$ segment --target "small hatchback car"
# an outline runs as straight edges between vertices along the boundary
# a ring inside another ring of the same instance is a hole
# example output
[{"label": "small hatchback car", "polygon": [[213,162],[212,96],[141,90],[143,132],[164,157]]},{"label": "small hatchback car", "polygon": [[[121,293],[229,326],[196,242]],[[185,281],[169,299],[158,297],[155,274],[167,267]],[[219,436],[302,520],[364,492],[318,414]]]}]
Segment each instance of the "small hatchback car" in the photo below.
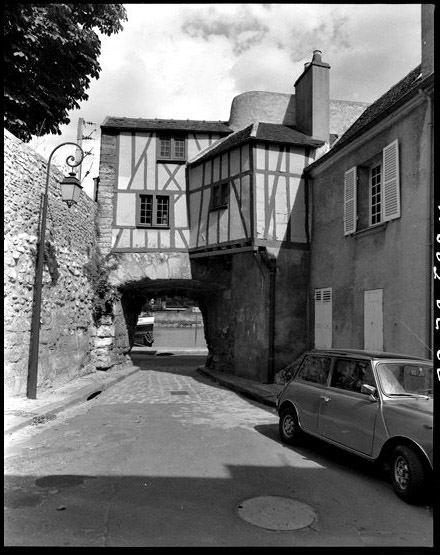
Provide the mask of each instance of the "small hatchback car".
[{"label": "small hatchback car", "polygon": [[433,459],[433,366],[431,361],[390,353],[331,349],[311,351],[305,354],[296,372],[277,397],[277,410],[280,418],[279,427],[281,437],[284,442],[294,445],[301,433],[305,432],[372,461],[379,461],[389,470],[392,484],[396,493],[407,502],[417,502],[422,498],[432,477]]}]

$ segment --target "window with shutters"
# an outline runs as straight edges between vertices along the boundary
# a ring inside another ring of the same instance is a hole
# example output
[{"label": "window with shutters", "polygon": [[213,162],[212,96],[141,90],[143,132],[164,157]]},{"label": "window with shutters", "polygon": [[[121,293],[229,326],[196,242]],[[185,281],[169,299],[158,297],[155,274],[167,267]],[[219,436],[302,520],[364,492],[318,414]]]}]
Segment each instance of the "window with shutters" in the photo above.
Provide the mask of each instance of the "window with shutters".
[{"label": "window with shutters", "polygon": [[344,177],[344,235],[349,235],[400,217],[400,187],[399,164],[399,145],[397,139],[383,149],[380,154],[346,171]]},{"label": "window with shutters", "polygon": [[177,161],[185,161],[186,157],[185,138],[177,136],[161,136],[158,140],[158,150],[157,159],[160,161],[166,160]]},{"label": "window with shutters", "polygon": [[169,227],[170,213],[170,196],[162,194],[158,195],[153,193],[149,194],[139,193],[137,195],[137,208],[136,227]]}]

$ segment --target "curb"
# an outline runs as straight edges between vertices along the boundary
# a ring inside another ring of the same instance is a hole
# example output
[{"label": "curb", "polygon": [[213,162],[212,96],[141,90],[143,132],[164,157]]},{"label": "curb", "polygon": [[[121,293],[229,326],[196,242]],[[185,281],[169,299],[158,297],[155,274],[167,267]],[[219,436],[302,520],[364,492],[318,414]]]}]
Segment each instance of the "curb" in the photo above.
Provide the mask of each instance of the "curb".
[{"label": "curb", "polygon": [[275,394],[270,394],[266,395],[256,390],[258,386],[244,385],[225,378],[219,377],[218,374],[214,375],[206,367],[198,367],[197,371],[220,385],[225,387],[237,393],[239,393],[260,403],[273,408],[276,408]]},{"label": "curb", "polygon": [[122,375],[116,376],[112,379],[103,377],[102,380],[83,387],[75,391],[71,395],[67,395],[65,400],[53,402],[44,407],[37,408],[32,411],[32,415],[26,418],[20,422],[4,429],[4,435],[12,433],[29,425],[37,425],[39,421],[57,414],[73,406],[89,400],[103,391],[139,371],[140,367],[134,366]]}]

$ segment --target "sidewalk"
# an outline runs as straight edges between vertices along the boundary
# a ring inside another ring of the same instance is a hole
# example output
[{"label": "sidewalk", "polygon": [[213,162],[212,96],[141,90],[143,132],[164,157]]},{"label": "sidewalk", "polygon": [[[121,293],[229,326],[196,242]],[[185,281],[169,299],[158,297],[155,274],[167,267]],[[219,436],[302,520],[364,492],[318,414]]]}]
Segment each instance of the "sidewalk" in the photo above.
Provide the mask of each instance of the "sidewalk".
[{"label": "sidewalk", "polygon": [[221,372],[211,370],[204,367],[199,367],[198,372],[210,378],[221,385],[231,390],[269,406],[276,407],[276,399],[278,392],[282,390],[285,385],[275,384],[264,384],[248,379]]},{"label": "sidewalk", "polygon": [[139,371],[141,369],[129,362],[107,371],[97,371],[90,374],[73,379],[65,385],[53,390],[38,392],[35,400],[24,397],[9,397],[4,399],[4,434],[9,434],[29,425],[35,425],[51,419],[58,413],[77,404],[84,402],[122,380]]},{"label": "sidewalk", "polygon": [[[106,371],[97,371],[93,373],[73,380],[56,390],[37,393],[37,399],[33,400],[22,397],[5,398],[4,409],[4,433],[9,434],[29,425],[36,425],[52,418],[58,413],[77,404],[84,402],[140,370],[138,366],[128,363]],[[244,378],[211,370],[204,367],[197,367],[198,372],[225,387],[268,406],[276,407],[276,396],[283,386],[278,384],[263,384]],[[157,350],[144,348],[133,348],[132,353],[148,356],[159,356],[167,354],[205,354],[202,350],[186,349]]]}]

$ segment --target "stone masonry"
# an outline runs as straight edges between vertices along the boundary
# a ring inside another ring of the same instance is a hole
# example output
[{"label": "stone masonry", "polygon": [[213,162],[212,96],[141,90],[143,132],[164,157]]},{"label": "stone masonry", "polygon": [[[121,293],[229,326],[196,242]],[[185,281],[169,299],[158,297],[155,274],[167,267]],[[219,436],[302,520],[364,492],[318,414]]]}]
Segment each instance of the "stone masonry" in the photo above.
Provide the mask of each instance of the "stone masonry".
[{"label": "stone masonry", "polygon": [[[45,248],[46,256],[43,274],[43,283],[38,374],[38,390],[59,386],[73,378],[94,371],[96,366],[93,355],[96,333],[92,318],[92,301],[94,294],[84,268],[95,248],[95,221],[96,207],[94,201],[82,193],[78,204],[69,209],[62,201],[59,182],[64,176],[54,165],[61,162],[74,153],[74,147],[68,145],[59,149],[54,157],[51,169]],[[4,331],[5,352],[4,375],[5,393],[11,395],[26,395],[32,305],[36,257],[37,235],[47,171],[47,162],[5,129],[4,136],[4,223],[5,227],[4,264],[4,292],[5,298]]]}]

